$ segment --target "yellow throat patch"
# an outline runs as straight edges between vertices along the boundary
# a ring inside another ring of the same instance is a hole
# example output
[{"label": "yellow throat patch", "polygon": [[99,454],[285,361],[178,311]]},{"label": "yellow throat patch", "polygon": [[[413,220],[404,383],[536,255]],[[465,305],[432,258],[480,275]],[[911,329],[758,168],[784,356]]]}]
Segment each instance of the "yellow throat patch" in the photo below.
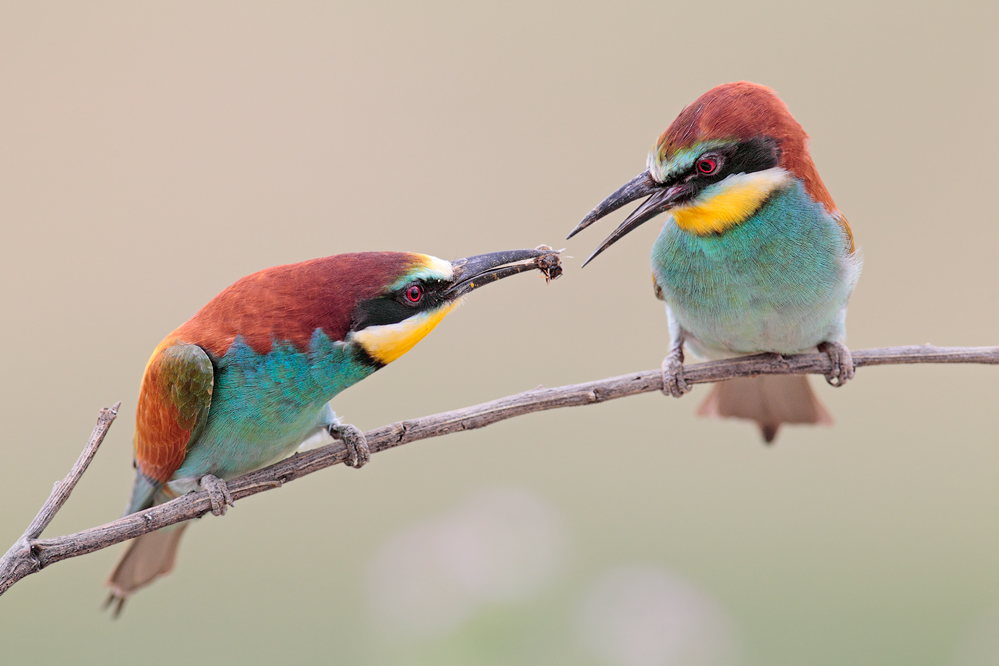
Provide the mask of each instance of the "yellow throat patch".
[{"label": "yellow throat patch", "polygon": [[435,310],[424,311],[398,323],[376,326],[371,326],[353,334],[353,339],[358,342],[371,357],[382,364],[388,364],[402,356],[411,349],[431,331],[451,311],[459,304],[460,300],[443,305]]},{"label": "yellow throat patch", "polygon": [[757,211],[765,199],[775,190],[788,182],[790,175],[786,170],[776,167],[767,170],[745,174],[734,175],[705,189],[699,197],[686,204],[674,208],[669,211],[679,227],[683,230],[696,235],[708,235],[714,233],[721,233],[744,222]]}]

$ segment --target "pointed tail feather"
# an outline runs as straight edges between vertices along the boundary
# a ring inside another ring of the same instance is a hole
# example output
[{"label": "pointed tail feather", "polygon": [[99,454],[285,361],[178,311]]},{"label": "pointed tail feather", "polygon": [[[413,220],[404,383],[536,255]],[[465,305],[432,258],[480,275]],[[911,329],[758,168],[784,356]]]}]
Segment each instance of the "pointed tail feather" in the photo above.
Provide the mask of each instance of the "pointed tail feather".
[{"label": "pointed tail feather", "polygon": [[743,418],[755,421],[760,428],[765,441],[772,443],[782,423],[832,424],[832,418],[814,394],[805,375],[762,375],[757,377],[732,379],[716,383],[706,400],[699,408],[697,414],[702,416]]},{"label": "pointed tail feather", "polygon": [[117,602],[113,613],[117,617],[125,600],[137,590],[149,584],[158,577],[169,573],[173,567],[179,542],[188,523],[183,523],[176,526],[169,527],[137,537],[132,543],[112,573],[107,583],[112,593],[104,606]]}]

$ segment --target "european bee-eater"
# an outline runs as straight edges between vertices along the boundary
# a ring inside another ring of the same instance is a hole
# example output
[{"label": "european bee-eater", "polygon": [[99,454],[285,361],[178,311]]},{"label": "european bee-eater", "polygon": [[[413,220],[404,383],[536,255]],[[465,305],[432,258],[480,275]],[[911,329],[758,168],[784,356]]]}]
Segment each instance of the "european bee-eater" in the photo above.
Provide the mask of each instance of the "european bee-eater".
[{"label": "european bee-eater", "polygon": [[[683,110],[656,142],[645,171],[609,196],[580,222],[569,237],[627,203],[648,196],[596,250],[584,265],[626,234],[661,213],[668,213],[651,252],[655,296],[665,301],[672,346],[662,365],[664,392],[678,398],[690,390],[683,373],[684,345],[695,355],[710,359],[763,352],[791,354],[818,348],[828,354],[834,367],[826,380],[838,387],[854,376],[852,357],[844,343],[846,306],[862,268],[850,228],[820,178],[807,149],[808,136],[773,90],[755,83],[740,82],[716,86]],[[831,423],[831,418],[811,390],[806,377],[769,375],[717,383],[698,413],[703,415],[740,417],[757,421],[766,442],[772,442],[781,423]]]},{"label": "european bee-eater", "polygon": [[[224,480],[258,469],[293,452],[301,443],[324,430],[347,445],[352,466],[361,467],[370,456],[362,433],[337,419],[328,403],[336,395],[409,351],[473,290],[496,280],[539,267],[551,278],[559,274],[557,254],[545,247],[486,254],[450,262],[422,254],[388,252],[345,254],[262,270],[235,282],[161,342],[147,363],[138,400],[134,448],[136,475],[127,515],[199,488],[209,490],[215,514],[221,514],[231,502]],[[144,535],[134,540],[108,581],[118,611],[129,594],[171,570],[184,524]]]}]

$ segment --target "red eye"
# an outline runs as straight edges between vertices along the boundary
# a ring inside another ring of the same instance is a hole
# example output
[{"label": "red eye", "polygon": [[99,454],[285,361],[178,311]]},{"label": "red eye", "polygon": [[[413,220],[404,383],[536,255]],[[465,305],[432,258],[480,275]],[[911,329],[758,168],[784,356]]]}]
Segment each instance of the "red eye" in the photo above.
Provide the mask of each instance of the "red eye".
[{"label": "red eye", "polygon": [[697,171],[702,175],[710,175],[715,173],[718,169],[718,163],[716,159],[709,157],[705,157],[698,160],[696,164]]},{"label": "red eye", "polygon": [[412,303],[416,303],[420,302],[423,296],[423,288],[417,284],[411,284],[406,290],[405,294],[408,301]]}]

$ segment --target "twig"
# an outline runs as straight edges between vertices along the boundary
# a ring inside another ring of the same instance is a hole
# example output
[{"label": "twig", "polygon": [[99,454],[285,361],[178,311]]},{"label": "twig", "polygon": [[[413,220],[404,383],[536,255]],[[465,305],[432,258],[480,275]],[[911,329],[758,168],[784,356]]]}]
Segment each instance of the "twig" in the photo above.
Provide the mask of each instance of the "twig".
[{"label": "twig", "polygon": [[[70,483],[63,496],[59,486],[30,528],[0,561],[0,594],[20,579],[53,563],[92,552],[176,523],[200,517],[212,509],[207,492],[196,492],[100,526],[57,538],[41,539],[36,538],[69,493],[99,444],[93,437],[83,455],[63,484]],[[661,371],[655,370],[627,374],[602,380],[553,388],[540,388],[465,408],[383,426],[366,433],[369,449],[374,453],[419,440],[477,428],[525,414],[558,408],[594,404],[641,393],[659,391],[662,387]],[[826,374],[832,369],[828,355],[812,353],[784,357],[766,354],[688,365],[684,369],[686,382],[696,384],[764,374]],[[344,445],[337,443],[306,453],[301,453],[262,469],[227,482],[234,499],[240,499],[281,486],[285,483],[344,461],[348,457]],[[927,345],[853,351],[853,359],[856,367],[920,363],[966,363],[999,365],[999,347],[943,348]],[[95,432],[101,439],[115,416],[112,410],[103,429],[104,411]],[[57,504],[48,515],[46,510],[58,493]]]},{"label": "twig", "polygon": [[0,560],[0,595],[17,580],[37,571],[46,566],[37,558],[34,548],[34,542],[49,524],[66,501],[94,457],[116,417],[120,406],[120,401],[110,408],[104,408],[100,411],[97,422],[87,444],[67,476],[54,484],[53,490],[41,509],[23,534]]}]

